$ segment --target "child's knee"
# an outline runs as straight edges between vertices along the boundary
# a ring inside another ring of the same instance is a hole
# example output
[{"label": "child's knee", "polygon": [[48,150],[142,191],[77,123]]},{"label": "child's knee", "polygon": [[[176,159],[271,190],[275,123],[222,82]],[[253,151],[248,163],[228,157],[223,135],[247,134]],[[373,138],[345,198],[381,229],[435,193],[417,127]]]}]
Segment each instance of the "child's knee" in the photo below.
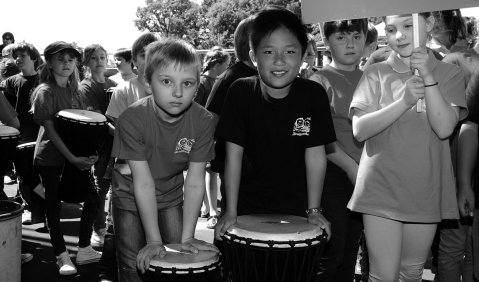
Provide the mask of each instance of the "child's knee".
[{"label": "child's knee", "polygon": [[400,270],[399,279],[400,282],[413,282],[422,281],[422,276],[424,267],[424,263],[419,263],[415,264],[403,265]]}]

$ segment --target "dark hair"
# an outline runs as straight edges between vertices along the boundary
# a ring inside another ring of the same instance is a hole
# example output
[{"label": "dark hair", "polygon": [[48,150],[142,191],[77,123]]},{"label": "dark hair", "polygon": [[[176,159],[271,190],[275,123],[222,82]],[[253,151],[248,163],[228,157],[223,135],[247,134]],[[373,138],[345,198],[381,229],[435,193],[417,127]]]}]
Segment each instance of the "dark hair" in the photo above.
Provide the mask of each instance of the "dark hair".
[{"label": "dark hair", "polygon": [[10,32],[6,32],[2,35],[2,39],[9,38],[12,40],[12,43],[15,43],[14,35]]},{"label": "dark hair", "polygon": [[15,52],[25,52],[29,55],[30,59],[35,61],[34,66],[35,70],[38,70],[39,66],[43,64],[43,60],[39,52],[34,46],[34,45],[29,43],[23,42],[19,42],[21,43],[15,43],[12,52],[13,58],[16,58]]},{"label": "dark hair", "polygon": [[125,48],[118,48],[114,54],[114,57],[120,57],[124,59],[128,62],[131,62],[132,58],[132,54],[131,49]]},{"label": "dark hair", "polygon": [[249,43],[249,37],[251,29],[252,24],[254,19],[254,15],[244,19],[238,24],[234,33],[234,44],[235,54],[238,61],[250,61],[249,52],[250,48]]},{"label": "dark hair", "polygon": [[362,33],[367,36],[368,30],[368,20],[364,18],[363,19],[341,20],[326,22],[323,27],[324,33],[324,38],[328,39],[331,35],[337,32],[346,33],[353,32],[357,32]]},{"label": "dark hair", "polygon": [[203,70],[202,74],[209,70],[217,64],[222,64],[227,61],[229,60],[230,56],[228,52],[227,52],[222,48],[218,46],[214,46],[207,52],[204,58],[203,66]]},{"label": "dark hair", "polygon": [[258,13],[253,23],[250,36],[250,48],[255,54],[257,48],[262,40],[278,29],[282,27],[287,29],[294,35],[296,36],[302,48],[302,54],[303,56],[307,48],[308,40],[306,29],[299,17],[291,11],[281,7],[274,6],[270,6]]},{"label": "dark hair", "polygon": [[463,18],[459,9],[453,10],[445,10],[441,11],[433,12],[436,22],[435,24],[435,28],[432,32],[437,31],[445,30],[449,31],[449,40],[452,46],[454,44],[459,40],[466,39],[467,37],[467,32],[465,22]]},{"label": "dark hair", "polygon": [[2,58],[0,61],[0,81],[2,81],[8,78],[9,77],[17,74],[20,73],[20,70],[15,63],[13,59],[9,58]]},{"label": "dark hair", "polygon": [[143,50],[144,52],[145,47],[151,43],[159,40],[158,36],[150,32],[149,32],[142,35],[138,38],[135,41],[132,46],[132,52],[131,50],[133,61],[136,62],[136,58]]},{"label": "dark hair", "polygon": [[373,23],[368,23],[368,32],[367,32],[365,44],[368,45],[374,42],[377,42],[378,38],[378,32]]},{"label": "dark hair", "polygon": [[193,46],[183,40],[166,38],[148,45],[146,49],[146,59],[145,78],[148,83],[150,83],[155,69],[159,69],[173,65],[179,68],[188,67],[193,65],[197,67],[197,77],[199,83],[199,79],[201,67],[201,60]]}]

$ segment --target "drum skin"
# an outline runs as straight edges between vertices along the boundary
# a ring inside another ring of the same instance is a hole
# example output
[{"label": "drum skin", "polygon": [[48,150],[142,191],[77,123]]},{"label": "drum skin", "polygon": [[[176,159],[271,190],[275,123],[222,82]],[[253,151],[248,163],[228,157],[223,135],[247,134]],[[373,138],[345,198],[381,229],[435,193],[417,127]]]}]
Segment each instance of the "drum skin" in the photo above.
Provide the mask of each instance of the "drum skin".
[{"label": "drum skin", "polygon": [[150,268],[146,275],[146,281],[153,282],[210,282],[208,281],[214,282],[221,281],[220,276],[221,256],[214,252],[208,251],[201,251],[197,254],[193,254],[182,251],[181,244],[169,244],[165,246],[167,254],[164,258],[154,257],[150,263]]},{"label": "drum skin", "polygon": [[238,217],[236,224],[230,227],[223,237],[224,256],[225,266],[232,281],[246,281],[250,282],[257,281],[275,281],[294,282],[315,281],[318,270],[319,262],[323,247],[327,240],[325,235],[319,226],[308,223],[306,218],[289,215],[244,215]]}]

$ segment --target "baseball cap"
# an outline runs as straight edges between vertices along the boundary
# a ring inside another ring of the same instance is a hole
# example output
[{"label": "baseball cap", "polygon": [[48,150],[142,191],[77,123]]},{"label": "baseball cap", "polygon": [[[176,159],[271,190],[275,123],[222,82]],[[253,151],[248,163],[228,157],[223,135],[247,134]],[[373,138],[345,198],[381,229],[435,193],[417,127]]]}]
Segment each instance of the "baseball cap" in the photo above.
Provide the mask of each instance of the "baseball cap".
[{"label": "baseball cap", "polygon": [[80,53],[72,44],[62,41],[57,41],[48,45],[44,50],[44,56],[46,60],[48,60],[54,55],[60,52],[67,50],[71,51],[77,58],[81,58],[81,54]]}]

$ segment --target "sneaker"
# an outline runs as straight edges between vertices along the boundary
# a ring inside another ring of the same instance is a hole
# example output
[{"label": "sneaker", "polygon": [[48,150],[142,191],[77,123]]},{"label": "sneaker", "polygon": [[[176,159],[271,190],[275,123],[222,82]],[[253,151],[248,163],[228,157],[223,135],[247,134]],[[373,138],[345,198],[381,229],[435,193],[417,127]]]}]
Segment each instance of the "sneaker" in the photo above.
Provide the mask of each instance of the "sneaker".
[{"label": "sneaker", "polygon": [[218,216],[214,215],[216,216],[212,216],[208,217],[207,221],[206,226],[208,229],[214,229],[218,221]]},{"label": "sneaker", "polygon": [[97,231],[93,230],[90,241],[92,247],[99,248],[103,247],[104,243],[104,239],[106,231],[106,228],[102,228]]},{"label": "sneaker", "polygon": [[27,263],[28,262],[32,260],[33,259],[33,255],[29,253],[22,253],[21,256],[21,264]]},{"label": "sneaker", "polygon": [[76,258],[76,263],[79,265],[94,263],[99,261],[102,253],[95,250],[90,246],[89,246],[82,248],[78,248],[78,250]]},{"label": "sneaker", "polygon": [[73,275],[77,273],[77,270],[73,264],[71,260],[67,251],[65,251],[55,258],[57,258],[56,264],[59,270],[59,274],[62,275]]},{"label": "sneaker", "polygon": [[12,177],[14,176],[12,175],[5,175],[4,178],[4,184],[6,185],[10,185],[16,183],[16,179]]},{"label": "sneaker", "polygon": [[27,225],[31,225],[32,223],[31,216],[31,212],[27,210],[24,210],[23,214],[22,215],[22,224]]}]

